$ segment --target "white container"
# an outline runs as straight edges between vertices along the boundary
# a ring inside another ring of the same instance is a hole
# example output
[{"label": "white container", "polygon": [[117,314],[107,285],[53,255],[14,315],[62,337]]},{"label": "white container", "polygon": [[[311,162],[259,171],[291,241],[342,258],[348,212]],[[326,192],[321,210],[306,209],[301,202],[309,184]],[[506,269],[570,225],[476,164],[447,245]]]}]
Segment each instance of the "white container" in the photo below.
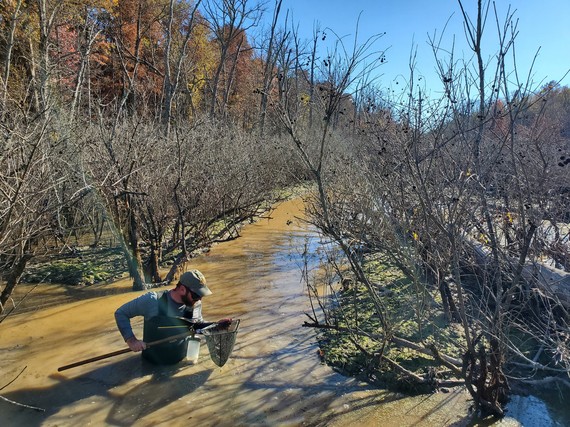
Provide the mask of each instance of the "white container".
[{"label": "white container", "polygon": [[201,342],[200,338],[196,337],[189,337],[188,340],[187,350],[187,354],[186,358],[188,362],[193,364],[197,363],[199,356],[200,346]]}]

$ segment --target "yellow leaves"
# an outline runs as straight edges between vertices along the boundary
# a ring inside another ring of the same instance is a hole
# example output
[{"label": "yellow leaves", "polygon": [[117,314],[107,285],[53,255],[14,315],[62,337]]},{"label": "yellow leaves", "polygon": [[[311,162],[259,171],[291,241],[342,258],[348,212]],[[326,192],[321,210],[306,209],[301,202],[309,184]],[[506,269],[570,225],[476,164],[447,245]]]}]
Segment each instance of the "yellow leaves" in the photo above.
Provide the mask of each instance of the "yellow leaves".
[{"label": "yellow leaves", "polygon": [[412,230],[408,229],[406,230],[406,234],[409,234],[412,238],[415,241],[419,241],[419,233],[415,231],[410,231]]},{"label": "yellow leaves", "polygon": [[308,94],[304,93],[303,92],[300,96],[300,100],[301,104],[305,106],[309,104],[310,100],[310,96]]},{"label": "yellow leaves", "polygon": [[489,244],[490,240],[489,239],[485,234],[481,233],[479,233],[476,237],[477,241],[478,241],[483,244]]}]

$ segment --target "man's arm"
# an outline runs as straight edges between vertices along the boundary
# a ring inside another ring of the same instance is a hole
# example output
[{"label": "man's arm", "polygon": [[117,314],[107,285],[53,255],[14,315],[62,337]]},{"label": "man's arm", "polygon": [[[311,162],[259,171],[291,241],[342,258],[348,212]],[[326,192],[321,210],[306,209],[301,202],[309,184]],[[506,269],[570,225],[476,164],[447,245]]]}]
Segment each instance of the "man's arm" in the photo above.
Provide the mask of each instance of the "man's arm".
[{"label": "man's arm", "polygon": [[188,320],[194,323],[200,323],[204,322],[202,314],[202,303],[203,302],[199,301],[192,307],[192,318]]},{"label": "man's arm", "polygon": [[142,316],[146,318],[150,318],[156,316],[158,313],[157,297],[155,292],[150,292],[140,296],[137,298],[124,304],[115,311],[115,320],[120,333],[127,344],[132,351],[140,351],[146,348],[145,342],[138,340],[132,330],[130,319],[137,316]]},{"label": "man's arm", "polygon": [[219,328],[224,329],[228,327],[231,323],[232,319],[228,318],[219,320],[218,322],[210,322],[204,321],[202,314],[202,301],[194,305],[193,310],[192,317],[190,321],[193,325],[193,330],[198,331],[211,325],[216,324]]}]

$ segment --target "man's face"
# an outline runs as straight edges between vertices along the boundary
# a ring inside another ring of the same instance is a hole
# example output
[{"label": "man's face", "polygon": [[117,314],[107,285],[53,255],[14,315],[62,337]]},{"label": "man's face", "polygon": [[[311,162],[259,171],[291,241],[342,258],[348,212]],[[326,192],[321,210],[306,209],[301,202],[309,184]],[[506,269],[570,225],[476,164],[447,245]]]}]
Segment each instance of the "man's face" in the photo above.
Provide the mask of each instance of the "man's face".
[{"label": "man's face", "polygon": [[186,287],[182,286],[184,294],[181,297],[183,303],[188,306],[193,306],[196,302],[201,300],[201,297],[190,290]]}]

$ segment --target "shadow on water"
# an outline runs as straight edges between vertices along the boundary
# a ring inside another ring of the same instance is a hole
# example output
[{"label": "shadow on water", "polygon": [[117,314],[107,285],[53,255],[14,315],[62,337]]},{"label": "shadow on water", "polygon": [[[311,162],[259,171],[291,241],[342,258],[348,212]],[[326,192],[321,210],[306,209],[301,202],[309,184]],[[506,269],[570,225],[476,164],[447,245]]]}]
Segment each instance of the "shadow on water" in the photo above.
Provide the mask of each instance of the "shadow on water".
[{"label": "shadow on water", "polygon": [[161,369],[157,372],[155,371],[150,379],[145,383],[141,384],[129,389],[128,392],[115,396],[115,402],[109,413],[106,421],[111,425],[130,426],[138,419],[146,417],[168,404],[172,403],[193,392],[205,383],[213,370],[206,370],[176,377],[172,377],[172,372]]},{"label": "shadow on water", "polygon": [[[135,420],[149,415],[193,392],[205,384],[212,372],[212,369],[203,369],[196,372],[189,366],[174,365],[170,366],[155,366],[132,354],[120,361],[108,362],[102,366],[77,376],[70,376],[60,373],[48,375],[53,385],[40,388],[20,389],[16,391],[2,394],[7,398],[20,403],[27,402],[45,410],[45,412],[36,412],[21,408],[22,412],[27,411],[27,417],[13,425],[39,426],[52,416],[64,411],[66,407],[83,402],[88,402],[87,406],[82,404],[83,416],[89,418],[89,407],[93,406],[93,411],[99,411],[101,401],[112,402],[111,408],[106,413],[105,424],[120,426],[131,426]],[[4,414],[15,409],[12,405],[5,407],[8,403],[0,401],[0,411]],[[136,379],[136,385],[131,384]]]}]

